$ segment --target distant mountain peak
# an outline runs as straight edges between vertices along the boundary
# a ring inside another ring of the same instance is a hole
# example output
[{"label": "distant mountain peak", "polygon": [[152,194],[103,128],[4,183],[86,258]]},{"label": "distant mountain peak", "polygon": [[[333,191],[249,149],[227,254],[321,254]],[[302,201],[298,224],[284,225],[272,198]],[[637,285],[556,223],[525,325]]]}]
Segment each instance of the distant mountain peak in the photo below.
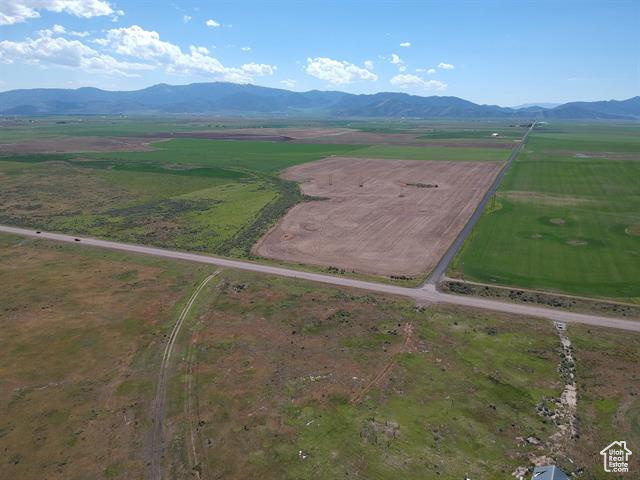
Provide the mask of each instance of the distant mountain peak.
[{"label": "distant mountain peak", "polygon": [[561,105],[545,103],[527,104],[511,108],[494,105],[480,105],[455,96],[421,96],[400,92],[381,92],[373,94],[350,94],[345,92],[313,90],[305,92],[295,92],[283,89],[225,82],[210,82],[184,85],[156,84],[143,89],[131,91],[110,91],[89,87],[74,89],[30,89],[14,90],[0,93],[0,115],[32,115],[139,114],[172,114],[179,113],[202,114],[290,116],[396,118],[456,118],[465,119],[482,118],[617,119],[640,120],[640,97],[623,100],[614,100],[595,102],[572,102]]}]

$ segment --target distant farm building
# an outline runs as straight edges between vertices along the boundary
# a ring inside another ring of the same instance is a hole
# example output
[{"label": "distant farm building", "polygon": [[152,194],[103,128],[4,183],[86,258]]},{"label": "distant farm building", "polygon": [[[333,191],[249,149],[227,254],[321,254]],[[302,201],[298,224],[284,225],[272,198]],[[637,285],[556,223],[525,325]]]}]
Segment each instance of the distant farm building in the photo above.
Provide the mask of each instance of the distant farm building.
[{"label": "distant farm building", "polygon": [[493,137],[498,137],[500,136],[499,133],[495,132],[490,135]]}]

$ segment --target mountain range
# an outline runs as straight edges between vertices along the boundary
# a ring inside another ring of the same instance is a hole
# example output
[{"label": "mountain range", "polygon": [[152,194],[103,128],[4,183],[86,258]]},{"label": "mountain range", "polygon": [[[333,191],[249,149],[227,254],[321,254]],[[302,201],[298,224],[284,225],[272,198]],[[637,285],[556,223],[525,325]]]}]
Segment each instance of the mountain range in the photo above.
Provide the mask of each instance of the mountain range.
[{"label": "mountain range", "polygon": [[303,116],[358,118],[501,118],[607,120],[640,120],[640,95],[623,101],[570,102],[549,108],[538,104],[513,108],[478,104],[454,96],[421,96],[388,92],[359,95],[336,91],[319,91],[297,92],[248,84],[215,82],[173,86],[161,84],[134,91],[109,91],[88,87],[73,89],[20,89],[0,93],[0,115],[96,115],[169,114]]}]

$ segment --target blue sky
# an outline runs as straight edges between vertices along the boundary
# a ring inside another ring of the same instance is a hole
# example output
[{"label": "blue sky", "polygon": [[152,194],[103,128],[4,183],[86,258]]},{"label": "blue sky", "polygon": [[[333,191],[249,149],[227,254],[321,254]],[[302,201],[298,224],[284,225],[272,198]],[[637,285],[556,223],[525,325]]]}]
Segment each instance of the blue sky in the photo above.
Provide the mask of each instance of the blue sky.
[{"label": "blue sky", "polygon": [[0,0],[0,91],[18,88],[94,86],[109,89],[137,89],[161,82],[173,84],[225,80],[298,90],[331,89],[359,93],[399,91],[422,95],[454,95],[480,103],[511,105],[533,102],[561,102],[577,100],[622,99],[640,94],[640,1],[416,1],[316,1],[206,2],[197,1],[25,0]]}]

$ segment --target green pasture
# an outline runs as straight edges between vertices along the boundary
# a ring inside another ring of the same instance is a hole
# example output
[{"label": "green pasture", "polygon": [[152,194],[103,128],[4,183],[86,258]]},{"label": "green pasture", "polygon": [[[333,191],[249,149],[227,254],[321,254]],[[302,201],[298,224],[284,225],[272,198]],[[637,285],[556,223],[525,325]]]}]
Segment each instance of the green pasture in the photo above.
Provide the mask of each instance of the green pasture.
[{"label": "green pasture", "polygon": [[[487,210],[453,264],[451,273],[482,282],[550,290],[580,295],[631,300],[640,298],[640,163],[632,157],[640,154],[640,135],[640,129],[603,127],[603,133],[599,135],[590,126],[586,134],[575,127],[556,133],[536,132],[505,177],[492,208]],[[600,151],[598,156],[576,156],[577,152]]]}]

